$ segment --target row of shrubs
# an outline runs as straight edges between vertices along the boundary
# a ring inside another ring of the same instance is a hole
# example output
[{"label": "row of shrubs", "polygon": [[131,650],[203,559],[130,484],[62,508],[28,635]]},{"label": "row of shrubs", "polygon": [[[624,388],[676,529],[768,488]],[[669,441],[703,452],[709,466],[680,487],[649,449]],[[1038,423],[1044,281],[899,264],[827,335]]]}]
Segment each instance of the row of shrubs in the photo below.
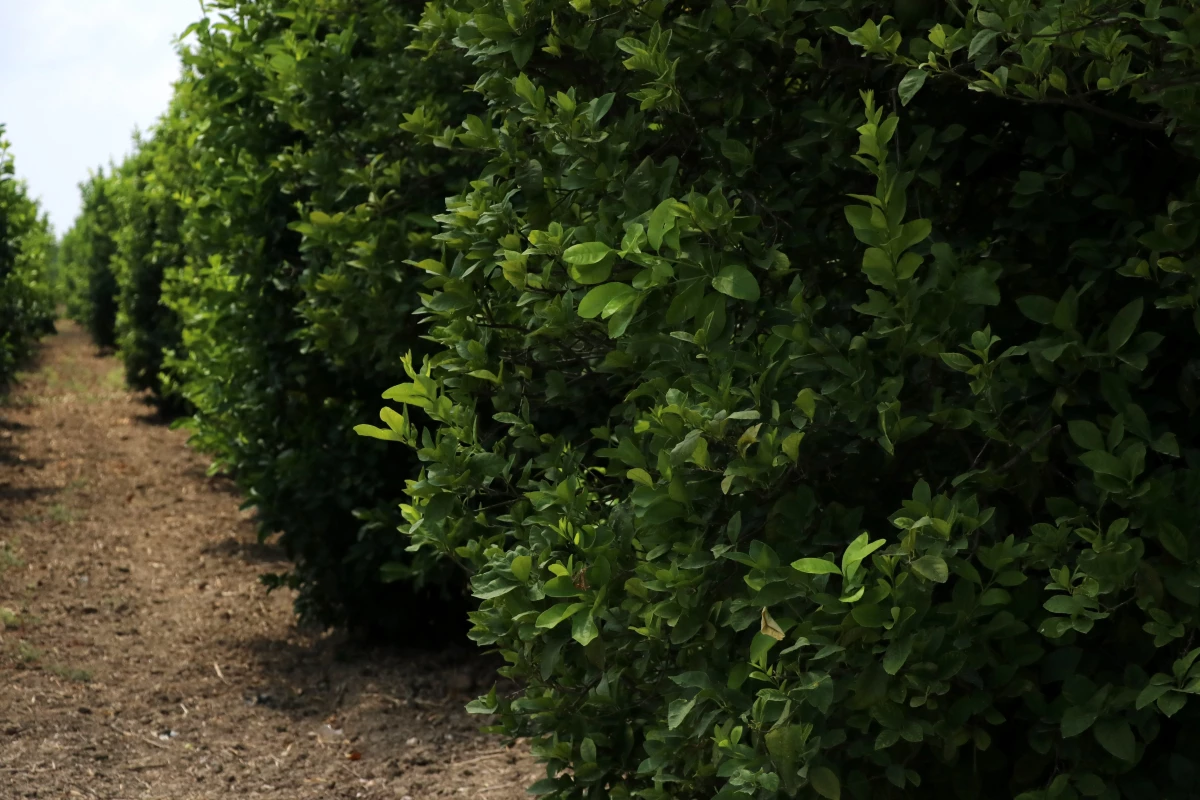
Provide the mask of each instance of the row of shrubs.
[{"label": "row of shrubs", "polygon": [[[196,33],[173,109],[144,145],[179,223],[150,234],[97,224],[117,245],[118,308],[167,308],[176,316],[160,384],[194,406],[194,439],[240,480],[268,530],[282,530],[307,602],[382,627],[431,612],[385,595],[380,584],[453,589],[464,567],[475,599],[470,637],[502,655],[521,690],[475,701],[506,735],[531,737],[548,773],[532,790],[556,798],[1192,798],[1200,791],[1197,733],[1200,477],[1194,412],[1200,404],[1198,223],[1200,26],[1187,2],[879,3],[850,0],[434,0],[422,10],[369,0],[221,0]],[[164,241],[163,284],[129,278]],[[373,396],[386,389],[381,426],[366,424]],[[120,332],[139,318],[118,310],[118,341],[152,341]]]},{"label": "row of shrubs", "polygon": [[[434,215],[478,168],[399,131],[406,111],[435,97],[458,94],[462,76],[407,49],[418,9],[392,3],[210,3],[216,18],[192,29],[198,44],[183,54],[184,72],[170,109],[149,133],[135,140],[134,154],[84,186],[84,211],[64,241],[64,272],[73,276],[72,306],[100,344],[118,346],[131,386],[147,389],[169,413],[185,412],[194,444],[214,457],[214,468],[233,475],[258,515],[264,536],[276,533],[295,566],[290,574],[267,576],[270,584],[299,588],[299,611],[325,623],[346,623],[372,636],[434,635],[438,621],[464,618],[466,595],[462,571],[431,553],[408,555],[398,528],[404,476],[414,471],[416,458],[354,435],[352,427],[373,414],[381,389],[404,378],[399,356],[418,340],[419,277],[403,261],[436,256]],[[393,611],[414,603],[446,610],[439,620]],[[455,109],[473,107],[465,97]]]},{"label": "row of shrubs", "polygon": [[0,391],[11,381],[18,366],[30,355],[32,347],[41,336],[53,330],[54,312],[51,269],[54,263],[55,240],[47,218],[36,201],[30,197],[24,183],[15,177],[14,162],[0,124]]}]

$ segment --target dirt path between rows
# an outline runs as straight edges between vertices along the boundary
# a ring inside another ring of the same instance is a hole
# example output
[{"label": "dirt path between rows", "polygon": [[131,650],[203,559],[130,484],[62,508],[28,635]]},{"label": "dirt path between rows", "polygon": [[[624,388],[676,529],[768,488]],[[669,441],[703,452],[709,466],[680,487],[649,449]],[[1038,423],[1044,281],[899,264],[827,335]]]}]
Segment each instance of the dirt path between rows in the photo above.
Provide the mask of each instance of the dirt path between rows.
[{"label": "dirt path between rows", "polygon": [[107,800],[254,798],[301,800],[458,797],[513,800],[539,775],[525,751],[478,733],[480,720],[461,711],[465,702],[492,679],[468,645],[454,652],[398,654],[352,652],[336,637],[296,629],[288,593],[267,594],[256,578],[277,565],[278,553],[256,542],[253,523],[228,483],[205,477],[205,459],[185,447],[186,433],[169,429],[140,398],[122,388],[120,362],[99,356],[79,328],[66,321],[44,345],[39,363],[0,405],[0,798],[100,798]]}]

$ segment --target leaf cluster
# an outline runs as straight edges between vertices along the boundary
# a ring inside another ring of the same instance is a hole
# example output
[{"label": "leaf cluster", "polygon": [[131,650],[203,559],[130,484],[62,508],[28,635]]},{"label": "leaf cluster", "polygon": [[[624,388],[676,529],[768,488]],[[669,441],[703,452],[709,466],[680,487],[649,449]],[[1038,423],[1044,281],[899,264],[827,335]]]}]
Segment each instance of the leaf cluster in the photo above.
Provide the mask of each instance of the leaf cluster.
[{"label": "leaf cluster", "polygon": [[410,445],[422,467],[408,483],[404,530],[414,545],[472,565],[473,639],[501,654],[522,691],[480,698],[473,710],[498,715],[502,732],[532,738],[548,774],[532,791],[556,798],[968,797],[973,798],[1185,798],[1197,795],[1198,588],[1197,311],[1197,11],[1186,2],[947,2],[900,10],[860,1],[441,0],[427,4],[414,46],[431,56],[457,52],[486,108],[451,128],[412,131],[448,151],[482,154],[488,163],[437,217],[442,256],[416,264],[427,275],[421,304],[436,351],[406,360],[407,380],[388,391],[383,427],[361,432]]}]

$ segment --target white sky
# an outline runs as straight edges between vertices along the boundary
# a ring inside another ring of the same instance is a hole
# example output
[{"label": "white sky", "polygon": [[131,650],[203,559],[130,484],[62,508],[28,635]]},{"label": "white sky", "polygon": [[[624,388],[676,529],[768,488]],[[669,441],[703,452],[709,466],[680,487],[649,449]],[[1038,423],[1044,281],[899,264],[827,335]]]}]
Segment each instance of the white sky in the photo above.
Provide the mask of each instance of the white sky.
[{"label": "white sky", "polygon": [[79,210],[79,184],[93,170],[130,152],[134,128],[148,129],[167,108],[179,66],[172,39],[202,15],[199,0],[0,0],[0,121],[6,128],[19,176],[27,180],[32,194],[40,198],[60,236],[69,228]]}]

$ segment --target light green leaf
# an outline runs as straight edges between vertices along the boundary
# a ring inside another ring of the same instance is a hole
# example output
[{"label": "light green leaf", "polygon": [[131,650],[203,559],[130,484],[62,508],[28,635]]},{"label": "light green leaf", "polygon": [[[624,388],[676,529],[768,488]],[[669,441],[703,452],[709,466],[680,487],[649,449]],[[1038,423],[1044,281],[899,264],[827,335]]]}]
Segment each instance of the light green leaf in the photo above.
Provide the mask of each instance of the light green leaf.
[{"label": "light green leaf", "polygon": [[568,265],[568,273],[574,281],[582,285],[590,285],[602,283],[611,276],[613,260],[607,258],[593,264],[574,264]]},{"label": "light green leaf", "polygon": [[926,555],[913,561],[910,566],[914,572],[930,581],[937,583],[945,583],[948,579],[948,568],[946,563],[941,557]]},{"label": "light green leaf", "polygon": [[792,568],[800,572],[808,574],[841,574],[841,570],[832,562],[824,559],[812,558],[803,558],[791,563]]},{"label": "light green leaf", "polygon": [[558,603],[540,614],[535,623],[536,628],[551,629],[580,611],[587,606],[583,603]]},{"label": "light green leaf", "polygon": [[654,480],[646,470],[639,468],[630,469],[626,474],[626,477],[635,482],[648,487],[653,487],[655,484]]},{"label": "light green leaf", "polygon": [[798,394],[795,404],[810,420],[814,418],[816,407],[816,393],[810,388],[804,388]]},{"label": "light green leaf", "polygon": [[621,298],[634,294],[637,291],[625,283],[613,282],[597,286],[588,291],[579,304],[577,312],[580,317],[591,320],[601,314],[612,301]]},{"label": "light green leaf", "polygon": [[922,87],[927,77],[927,73],[921,69],[915,68],[910,70],[901,81],[898,88],[898,94],[902,105],[907,106],[909,103]]},{"label": "light green leaf", "polygon": [[869,541],[869,534],[864,532],[848,546],[842,557],[842,573],[850,573],[855,566],[876,550],[884,546],[886,542],[882,539],[873,541]]},{"label": "light green leaf", "polygon": [[731,265],[722,268],[718,274],[712,281],[713,288],[725,295],[739,299],[753,302],[758,300],[760,296],[760,288],[756,279],[744,265]]},{"label": "light green leaf", "polygon": [[572,620],[572,638],[581,645],[586,646],[598,637],[599,633],[593,615],[590,611],[589,613],[576,615]]},{"label": "light green leaf", "polygon": [[651,214],[647,234],[650,245],[656,250],[660,249],[666,232],[670,227],[675,217],[674,201],[670,198],[660,203]]},{"label": "light green leaf", "polygon": [[929,237],[932,231],[932,222],[928,219],[917,219],[907,223],[902,227],[900,235],[894,245],[897,250],[905,250],[922,242]]},{"label": "light green leaf", "polygon": [[611,247],[601,242],[588,242],[574,245],[568,248],[563,254],[562,258],[568,264],[585,266],[599,263],[613,251]]},{"label": "light green leaf", "polygon": [[530,556],[516,556],[511,563],[510,568],[514,576],[521,582],[526,582],[531,574],[532,560]]},{"label": "light green leaf", "polygon": [[364,424],[354,426],[355,433],[362,436],[388,441],[398,442],[403,441],[401,437],[395,431],[379,428],[375,426]]},{"label": "light green leaf", "polygon": [[805,435],[803,432],[794,432],[786,437],[782,443],[781,448],[786,455],[794,462],[798,461],[799,451],[799,447]]}]

